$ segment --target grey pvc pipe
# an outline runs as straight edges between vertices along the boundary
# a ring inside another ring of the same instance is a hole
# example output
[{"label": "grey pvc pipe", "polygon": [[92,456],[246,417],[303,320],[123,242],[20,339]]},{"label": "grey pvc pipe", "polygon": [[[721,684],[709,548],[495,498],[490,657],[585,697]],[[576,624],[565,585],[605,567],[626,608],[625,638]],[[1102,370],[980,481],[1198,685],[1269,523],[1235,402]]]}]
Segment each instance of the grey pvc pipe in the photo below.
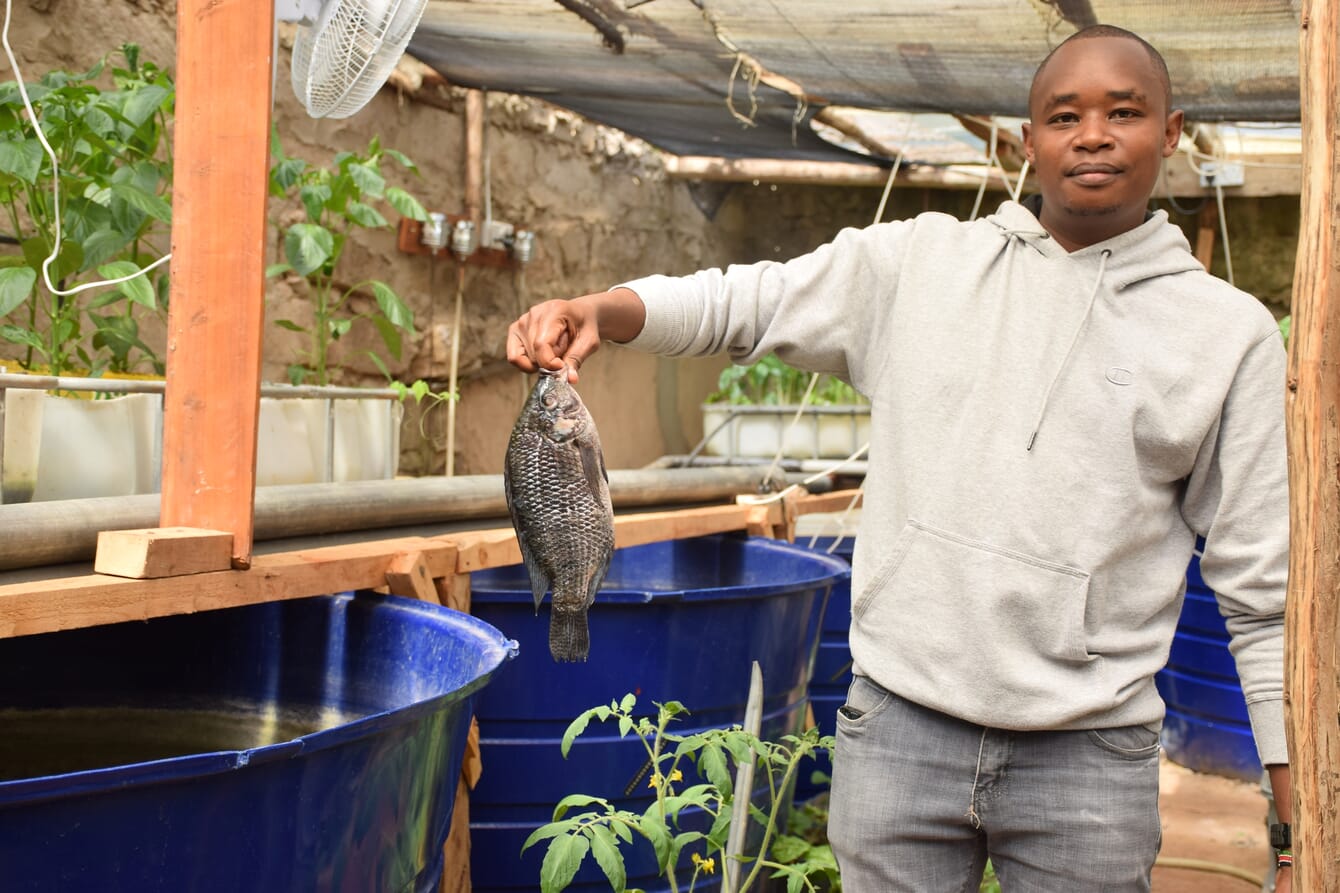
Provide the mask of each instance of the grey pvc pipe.
[{"label": "grey pvc pipe", "polygon": [[[255,504],[255,537],[256,541],[474,520],[507,517],[502,475],[477,475],[258,487]],[[151,528],[159,525],[160,495],[145,495],[0,505],[0,571],[92,560],[99,531]],[[609,473],[611,496],[616,508],[681,505],[722,500],[737,494],[757,492],[766,468],[619,469]]]}]

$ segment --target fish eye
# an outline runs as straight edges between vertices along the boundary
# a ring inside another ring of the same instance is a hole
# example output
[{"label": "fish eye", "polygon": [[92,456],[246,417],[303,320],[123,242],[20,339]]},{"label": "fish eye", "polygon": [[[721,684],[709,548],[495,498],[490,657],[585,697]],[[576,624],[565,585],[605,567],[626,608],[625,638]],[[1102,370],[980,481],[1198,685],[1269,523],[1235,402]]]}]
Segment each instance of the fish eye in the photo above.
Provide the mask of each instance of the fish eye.
[{"label": "fish eye", "polygon": [[553,409],[557,404],[558,400],[556,395],[552,393],[546,393],[541,398],[541,403],[544,408]]}]

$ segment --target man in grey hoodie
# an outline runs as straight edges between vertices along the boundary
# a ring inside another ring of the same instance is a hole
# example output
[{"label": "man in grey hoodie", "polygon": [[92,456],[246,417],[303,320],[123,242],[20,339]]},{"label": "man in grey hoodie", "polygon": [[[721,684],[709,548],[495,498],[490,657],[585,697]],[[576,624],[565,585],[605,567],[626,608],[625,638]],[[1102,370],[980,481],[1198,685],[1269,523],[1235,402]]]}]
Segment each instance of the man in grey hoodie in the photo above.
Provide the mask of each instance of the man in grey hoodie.
[{"label": "man in grey hoodie", "polygon": [[744,364],[773,352],[791,365],[848,379],[873,402],[866,500],[853,561],[851,646],[856,676],[839,716],[829,832],[847,891],[974,891],[989,856],[1005,889],[1034,891],[1147,890],[1161,837],[1158,813],[1158,734],[1164,711],[1153,677],[1168,658],[1195,538],[1206,538],[1201,568],[1225,615],[1261,759],[1269,769],[1282,821],[1288,823],[1290,799],[1282,707],[1282,628],[1288,545],[1282,338],[1262,304],[1202,270],[1179,229],[1147,208],[1162,162],[1176,150],[1184,116],[1172,108],[1167,68],[1157,51],[1131,32],[1101,25],[1072,35],[1041,64],[1033,81],[1023,139],[1042,194],[970,223],[937,213],[843,232],[803,258],[633,281],[610,291],[536,306],[509,329],[508,358],[522,370],[576,368],[606,339],[667,356],[726,354]]}]

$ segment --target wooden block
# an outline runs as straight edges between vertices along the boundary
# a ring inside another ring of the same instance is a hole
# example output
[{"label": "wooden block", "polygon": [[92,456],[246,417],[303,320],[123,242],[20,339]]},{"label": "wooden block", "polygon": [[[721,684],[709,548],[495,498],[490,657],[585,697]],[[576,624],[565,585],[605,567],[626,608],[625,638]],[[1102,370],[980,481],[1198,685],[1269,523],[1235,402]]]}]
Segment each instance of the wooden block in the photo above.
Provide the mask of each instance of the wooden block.
[{"label": "wooden block", "polygon": [[438,600],[445,606],[464,613],[470,613],[471,605],[471,578],[469,574],[454,574],[434,579]]},{"label": "wooden block", "polygon": [[228,532],[182,527],[159,528],[121,531],[103,531],[99,533],[94,568],[97,573],[140,579],[170,577],[231,569],[234,536]]},{"label": "wooden block", "polygon": [[386,572],[386,580],[390,593],[395,595],[415,598],[435,604],[439,601],[431,572],[424,554],[419,551],[401,553],[394,556],[388,564]]}]

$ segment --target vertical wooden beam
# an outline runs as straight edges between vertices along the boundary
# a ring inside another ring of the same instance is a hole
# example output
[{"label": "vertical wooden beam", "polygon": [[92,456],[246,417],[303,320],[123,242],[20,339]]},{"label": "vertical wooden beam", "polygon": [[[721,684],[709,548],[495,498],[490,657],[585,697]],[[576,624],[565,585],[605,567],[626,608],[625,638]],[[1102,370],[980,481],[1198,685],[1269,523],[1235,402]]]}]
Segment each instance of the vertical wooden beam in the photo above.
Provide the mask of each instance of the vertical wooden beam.
[{"label": "vertical wooden beam", "polygon": [[171,296],[168,326],[161,525],[221,530],[233,534],[233,566],[249,567],[252,549],[256,442],[263,314],[263,256],[272,78],[274,17],[272,0],[179,0],[178,13]]},{"label": "vertical wooden beam", "polygon": [[478,228],[483,218],[483,176],[484,124],[486,92],[472,88],[466,94],[465,143],[466,148],[464,197],[466,214]]},{"label": "vertical wooden beam", "polygon": [[1295,856],[1293,890],[1328,891],[1340,889],[1340,688],[1337,653],[1340,642],[1340,476],[1340,254],[1340,62],[1340,0],[1306,0],[1302,5],[1300,47],[1302,151],[1301,225],[1293,294],[1293,317],[1289,351],[1288,412],[1291,506],[1291,549],[1286,633],[1286,709],[1292,777]]}]

